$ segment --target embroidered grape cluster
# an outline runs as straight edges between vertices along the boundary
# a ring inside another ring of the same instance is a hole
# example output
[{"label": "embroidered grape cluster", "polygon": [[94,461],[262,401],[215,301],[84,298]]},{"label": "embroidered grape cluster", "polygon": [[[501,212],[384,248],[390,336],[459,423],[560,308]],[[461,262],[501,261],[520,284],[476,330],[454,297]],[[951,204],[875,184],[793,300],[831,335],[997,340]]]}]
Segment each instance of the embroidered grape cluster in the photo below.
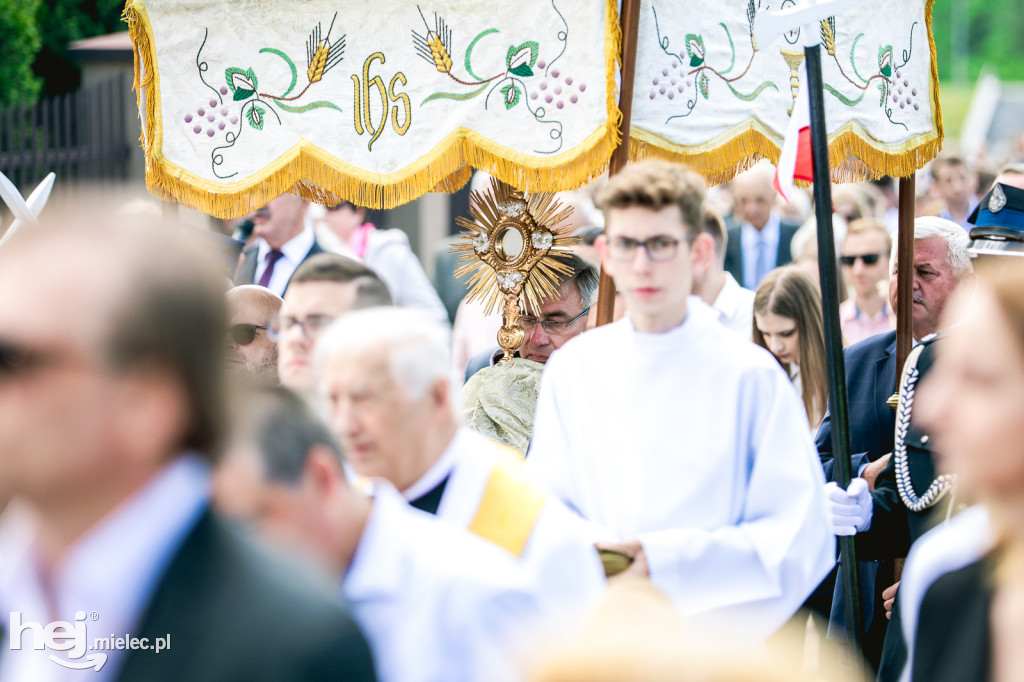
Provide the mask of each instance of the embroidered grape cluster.
[{"label": "embroidered grape cluster", "polygon": [[[572,76],[561,71],[556,67],[550,69],[547,73],[547,77],[536,84],[535,89],[529,93],[529,98],[535,101],[539,100],[548,105],[553,105],[558,109],[563,109],[566,104],[576,104],[587,88],[586,83],[575,80]],[[538,71],[546,68],[546,63],[542,60],[537,62]]]},{"label": "embroidered grape cluster", "polygon": [[[220,131],[224,131],[228,124],[235,126],[238,122],[238,116],[225,105],[220,105],[217,100],[212,98],[203,102],[192,112],[185,114],[184,121],[191,129],[194,134],[199,135],[203,133],[212,138]],[[221,86],[220,91],[221,95],[228,95],[228,87]]]},{"label": "embroidered grape cluster", "polygon": [[648,97],[652,100],[660,96],[673,100],[677,95],[682,96],[690,86],[690,79],[687,75],[684,65],[677,60],[673,60],[670,68],[664,68],[650,80],[652,85]]},{"label": "embroidered grape cluster", "polygon": [[892,83],[891,98],[894,105],[898,105],[900,109],[905,109],[912,106],[915,111],[920,110],[920,102],[918,98],[918,89],[915,87],[911,87],[909,80],[903,77],[901,69],[897,69]]}]

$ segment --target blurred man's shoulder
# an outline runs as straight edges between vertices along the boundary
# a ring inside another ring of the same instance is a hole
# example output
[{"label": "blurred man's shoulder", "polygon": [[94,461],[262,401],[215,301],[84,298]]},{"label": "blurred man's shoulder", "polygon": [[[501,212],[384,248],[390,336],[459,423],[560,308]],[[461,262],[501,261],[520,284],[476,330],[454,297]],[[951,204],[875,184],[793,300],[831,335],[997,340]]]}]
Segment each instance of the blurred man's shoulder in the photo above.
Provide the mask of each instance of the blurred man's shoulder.
[{"label": "blurred man's shoulder", "polygon": [[337,603],[337,596],[326,585],[260,550],[238,530],[209,510],[202,514],[169,563],[155,590],[141,623],[139,637],[170,637],[171,646],[158,657],[147,651],[134,651],[127,661],[121,679],[208,679],[299,680],[328,674],[348,679],[373,679],[372,664],[367,643],[352,618]]}]

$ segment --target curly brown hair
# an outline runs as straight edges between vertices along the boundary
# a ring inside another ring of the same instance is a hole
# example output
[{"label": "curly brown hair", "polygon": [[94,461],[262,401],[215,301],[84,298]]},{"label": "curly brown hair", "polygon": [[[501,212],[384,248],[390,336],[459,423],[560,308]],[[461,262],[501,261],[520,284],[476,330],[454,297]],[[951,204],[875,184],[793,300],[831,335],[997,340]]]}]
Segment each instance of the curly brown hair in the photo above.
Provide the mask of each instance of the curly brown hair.
[{"label": "curly brown hair", "polygon": [[679,207],[688,238],[693,239],[703,231],[705,183],[702,178],[685,166],[658,160],[648,160],[628,165],[595,193],[595,205],[606,212],[610,209],[639,206],[657,212],[674,205]]}]

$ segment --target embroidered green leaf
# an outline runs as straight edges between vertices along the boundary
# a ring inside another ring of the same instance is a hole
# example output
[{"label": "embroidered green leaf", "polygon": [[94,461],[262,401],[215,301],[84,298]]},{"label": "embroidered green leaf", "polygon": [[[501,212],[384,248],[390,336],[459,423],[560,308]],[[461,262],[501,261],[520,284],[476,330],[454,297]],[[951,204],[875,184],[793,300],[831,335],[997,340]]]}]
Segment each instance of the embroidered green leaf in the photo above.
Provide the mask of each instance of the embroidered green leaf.
[{"label": "embroidered green leaf", "polygon": [[273,48],[263,48],[258,52],[263,53],[269,53],[274,54],[283,59],[290,69],[291,79],[289,86],[280,96],[283,97],[287,97],[294,88],[297,82],[297,69],[294,63],[288,55],[281,51]]},{"label": "embroidered green leaf", "polygon": [[258,88],[258,81],[252,68],[244,70],[237,67],[228,67],[225,72],[225,79],[229,88],[234,92],[241,90],[256,91]]},{"label": "embroidered green leaf", "polygon": [[519,102],[520,96],[520,90],[513,82],[500,89],[500,91],[503,96],[506,110],[509,110]]},{"label": "embroidered green leaf", "polygon": [[736,59],[736,52],[734,43],[729,30],[725,23],[720,22],[719,25],[724,31],[728,40],[731,54],[731,59],[729,67],[719,72],[722,75],[728,74],[734,68]]},{"label": "embroidered green leaf", "polygon": [[870,82],[862,76],[858,71],[855,56],[857,43],[864,35],[864,33],[859,33],[854,39],[851,48],[849,60],[854,73],[859,80],[865,85]]},{"label": "embroidered green leaf", "polygon": [[510,72],[521,65],[526,65],[532,68],[536,63],[539,52],[539,44],[534,41],[528,41],[516,46],[509,46],[507,54],[507,67]]},{"label": "embroidered green leaf", "polygon": [[473,49],[479,40],[488,35],[500,32],[495,28],[491,28],[483,31],[473,38],[465,52],[464,65],[467,72],[471,77],[478,81],[483,81],[484,79],[476,75],[473,70],[471,64],[471,57]]},{"label": "embroidered green leaf", "polygon": [[880,92],[880,96],[879,107],[884,106],[885,101],[887,94],[887,85],[885,81],[881,81],[878,85]]},{"label": "embroidered green leaf", "polygon": [[323,108],[330,108],[342,112],[342,109],[333,103],[325,101],[317,101],[299,107],[295,107],[279,102],[271,102],[273,103],[283,110],[293,113],[303,113],[314,109]]},{"label": "embroidered green leaf", "polygon": [[892,76],[892,54],[893,50],[891,45],[880,47],[879,52],[879,68],[882,75],[888,78]]},{"label": "embroidered green leaf", "polygon": [[706,73],[701,73],[700,81],[699,82],[699,86],[701,93],[705,99],[709,99],[709,80]]},{"label": "embroidered green leaf", "polygon": [[528,64],[523,63],[509,70],[511,71],[508,72],[522,77],[529,77],[533,75],[533,71]]},{"label": "embroidered green leaf", "polygon": [[484,83],[481,87],[474,91],[467,93],[459,93],[437,92],[430,95],[421,102],[421,106],[431,101],[438,99],[449,99],[459,101],[471,99],[479,95],[490,86],[490,83]]},{"label": "embroidered green leaf", "polygon": [[697,67],[704,63],[705,59],[705,46],[701,36],[693,34],[686,34],[685,38],[686,48],[688,54],[690,58],[690,67]]},{"label": "embroidered green leaf", "polygon": [[769,88],[779,91],[775,83],[768,81],[763,82],[759,85],[749,94],[745,94],[737,90],[727,79],[725,82],[728,87],[736,97],[744,101],[753,101],[763,92]]},{"label": "embroidered green leaf", "polygon": [[233,96],[233,101],[241,101],[247,99],[255,94],[254,90],[239,89],[234,91]]},{"label": "embroidered green leaf", "polygon": [[250,125],[255,129],[262,130],[264,126],[264,115],[267,111],[265,109],[256,105],[252,105],[247,112],[247,118]]},{"label": "embroidered green leaf", "polygon": [[867,90],[863,91],[860,96],[855,99],[851,99],[840,92],[828,83],[823,83],[823,90],[829,93],[835,97],[845,105],[850,107],[855,106],[864,98],[867,93]]}]

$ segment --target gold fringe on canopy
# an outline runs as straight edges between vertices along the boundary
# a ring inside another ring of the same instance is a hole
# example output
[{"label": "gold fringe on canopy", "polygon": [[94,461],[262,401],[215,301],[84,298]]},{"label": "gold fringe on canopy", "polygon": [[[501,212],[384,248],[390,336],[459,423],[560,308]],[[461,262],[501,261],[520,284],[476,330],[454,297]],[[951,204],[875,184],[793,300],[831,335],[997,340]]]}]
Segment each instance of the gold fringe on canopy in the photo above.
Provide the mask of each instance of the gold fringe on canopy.
[{"label": "gold fringe on canopy", "polygon": [[[851,121],[829,134],[829,156],[832,182],[856,182],[888,176],[906,178],[935,158],[942,148],[944,134],[939,94],[936,54],[931,22],[934,0],[928,0],[925,7],[925,19],[930,55],[930,101],[935,126],[933,130],[915,137],[898,146],[885,145],[875,140],[858,124]],[[657,158],[685,164],[702,175],[709,186],[727,182],[763,158],[777,165],[781,149],[764,127],[755,119],[749,119],[711,141],[695,146],[679,146],[660,136],[637,127],[631,127],[629,161]],[[798,185],[808,185],[797,180]]]},{"label": "gold fringe on canopy", "polygon": [[239,217],[290,190],[316,203],[336,203],[340,198],[368,208],[385,209],[404,204],[432,191],[452,192],[464,186],[475,167],[502,181],[529,192],[555,192],[579,188],[605,172],[612,153],[620,141],[619,126],[621,118],[616,82],[621,48],[621,32],[615,0],[605,0],[606,29],[603,56],[606,66],[606,121],[574,148],[546,159],[520,154],[465,128],[457,128],[428,153],[397,173],[383,175],[362,170],[304,140],[300,141],[257,174],[239,182],[219,184],[200,177],[172,163],[162,153],[160,79],[151,24],[143,0],[128,0],[122,15],[134,44],[135,76],[134,88],[143,122],[141,140],[145,154],[147,188],[156,196],[222,218]]}]

